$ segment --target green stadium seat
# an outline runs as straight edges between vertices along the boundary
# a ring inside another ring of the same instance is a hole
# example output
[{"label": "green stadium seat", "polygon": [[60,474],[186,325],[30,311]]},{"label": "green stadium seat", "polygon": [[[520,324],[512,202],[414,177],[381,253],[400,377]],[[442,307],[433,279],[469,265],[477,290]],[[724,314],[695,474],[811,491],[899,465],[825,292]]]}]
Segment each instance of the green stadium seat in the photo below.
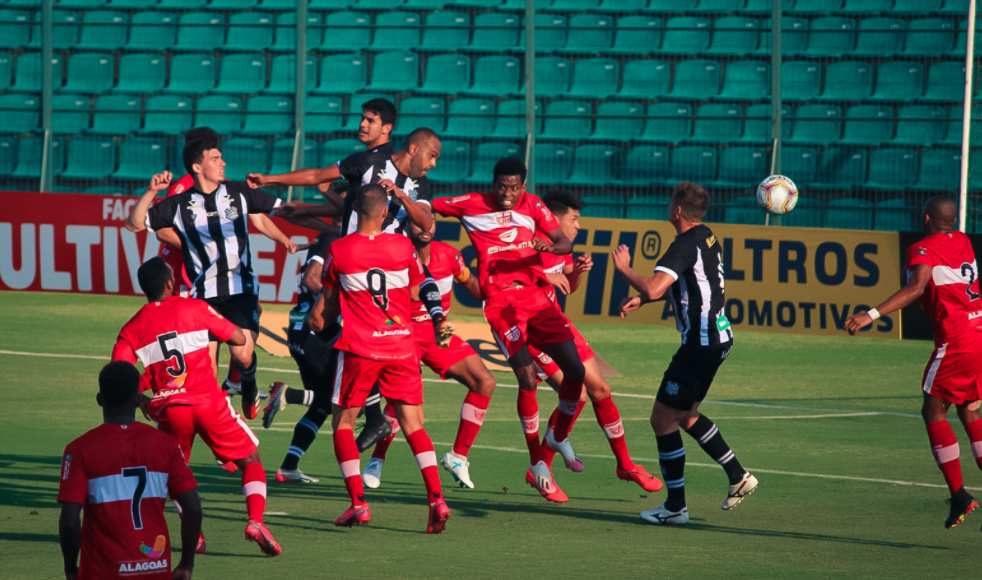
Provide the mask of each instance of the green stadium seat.
[{"label": "green stadium seat", "polygon": [[877,100],[904,102],[909,102],[922,98],[924,77],[922,64],[915,62],[888,62],[878,66],[876,89],[870,99]]},{"label": "green stadium seat", "polygon": [[606,194],[602,195],[585,195],[581,197],[580,201],[584,206],[581,212],[581,216],[588,217],[623,219],[625,216],[625,207],[626,201],[623,196],[614,194]]},{"label": "green stadium seat", "polygon": [[572,169],[573,155],[569,146],[557,143],[537,143],[535,150],[535,179],[537,184],[543,185],[560,184],[566,182]]},{"label": "green stadium seat", "polygon": [[824,17],[813,20],[810,25],[808,47],[806,53],[810,56],[839,57],[851,53],[855,46],[855,23],[852,19],[837,17]]},{"label": "green stadium seat", "polygon": [[627,199],[626,216],[627,219],[661,220],[667,220],[669,216],[669,206],[672,200],[669,196],[649,194],[643,194]]},{"label": "green stadium seat", "polygon": [[435,11],[426,16],[422,37],[422,41],[418,46],[413,45],[417,50],[428,51],[455,51],[460,48],[467,47],[470,41],[470,17],[467,13],[452,11]]},{"label": "green stadium seat", "polygon": [[782,217],[782,226],[799,227],[810,227],[819,228],[823,227],[824,215],[824,209],[821,202],[813,198],[801,196],[800,189],[798,199],[794,210]]},{"label": "green stadium seat", "polygon": [[203,8],[207,2],[207,0],[159,0],[158,7],[164,10],[197,10]]},{"label": "green stadium seat", "polygon": [[391,95],[378,93],[363,93],[350,96],[347,112],[345,125],[343,130],[348,131],[358,131],[361,119],[362,111],[362,104],[376,98],[386,98],[391,102],[395,103],[395,97]]},{"label": "green stadium seat", "polygon": [[842,139],[838,143],[852,145],[878,146],[889,141],[893,138],[893,111],[891,107],[873,104],[851,106],[845,113],[845,119]]},{"label": "green stadium seat", "polygon": [[12,10],[0,9],[0,48],[20,48],[29,45],[31,33],[31,18],[29,12],[20,10]]},{"label": "green stadium seat", "polygon": [[824,90],[820,96],[821,100],[842,101],[861,101],[869,98],[873,90],[873,68],[869,63],[844,61],[829,64],[826,68]]},{"label": "green stadium seat", "polygon": [[371,74],[371,81],[367,89],[374,91],[407,91],[414,90],[419,84],[419,68],[417,55],[407,51],[395,51],[381,53],[374,56]]},{"label": "green stadium seat", "polygon": [[554,0],[549,10],[559,12],[581,12],[596,9],[599,5],[599,0]]},{"label": "green stadium seat", "polygon": [[68,142],[67,166],[60,176],[66,179],[103,179],[109,176],[115,169],[115,143],[112,138],[104,137],[77,137]]},{"label": "green stadium seat", "polygon": [[939,12],[949,14],[949,15],[953,13],[962,16],[966,15],[969,9],[969,0],[944,0],[944,4]]},{"label": "green stadium seat", "polygon": [[495,105],[493,101],[484,99],[458,98],[450,103],[447,125],[443,133],[446,136],[469,137],[490,135],[494,133],[495,123]]},{"label": "green stadium seat", "polygon": [[[17,142],[17,164],[10,176],[19,178],[40,178],[43,155],[43,137],[30,136],[21,138]],[[51,154],[52,176],[60,175],[64,167],[64,142],[62,138],[56,136],[51,139]]]},{"label": "green stadium seat", "polygon": [[[557,57],[541,57],[535,59],[535,72],[536,78],[535,91],[537,97],[557,97],[566,94],[569,89],[572,65],[568,59]],[[514,94],[524,95],[524,87]]]},{"label": "green stadium seat", "polygon": [[[222,49],[228,51],[251,52],[258,48],[263,49],[273,46],[274,26],[273,28],[274,18],[271,14],[262,12],[241,12],[230,15],[226,39]],[[215,0],[212,0],[210,7],[215,8]]]},{"label": "green stadium seat", "polygon": [[177,28],[176,26],[177,18],[173,13],[149,11],[133,14],[131,18],[129,40],[126,46],[126,50],[141,50],[154,51],[172,48],[176,43]]},{"label": "green stadium seat", "polygon": [[810,183],[812,187],[824,189],[848,189],[862,185],[866,181],[867,161],[867,153],[864,149],[850,148],[830,147],[821,152],[816,170],[816,181]]},{"label": "green stadium seat", "polygon": [[253,10],[257,5],[259,0],[209,0],[209,9],[213,10],[232,11],[239,10],[237,11]]},{"label": "green stadium seat", "polygon": [[840,11],[844,0],[796,0],[794,7],[790,10],[794,13],[811,14],[828,14]]},{"label": "green stadium seat", "polygon": [[393,10],[403,5],[404,0],[357,0],[355,7],[364,10]]},{"label": "green stadium seat", "polygon": [[590,54],[606,52],[612,47],[614,34],[613,19],[610,15],[586,14],[581,14],[570,17],[566,43],[562,52],[573,54]]},{"label": "green stadium seat", "polygon": [[[566,46],[567,30],[567,21],[565,16],[557,14],[541,14],[537,13],[534,18],[535,34],[535,47],[536,53],[550,53],[561,50]],[[525,35],[520,33],[517,51],[525,52]],[[523,17],[521,26],[525,27],[525,21]]]},{"label": "green stadium seat", "polygon": [[498,96],[504,94],[516,94],[522,85],[522,72],[519,60],[514,57],[492,55],[478,58],[474,64],[474,83],[465,93],[480,95]]},{"label": "green stadium seat", "polygon": [[700,0],[696,9],[698,12],[711,13],[730,13],[740,11],[744,9],[746,4],[746,0]]},{"label": "green stadium seat", "polygon": [[319,152],[319,166],[324,167],[328,166],[348,157],[353,154],[360,153],[365,151],[365,145],[356,139],[336,139],[323,142],[320,147]]},{"label": "green stadium seat", "polygon": [[969,167],[970,166],[968,188],[972,191],[978,191],[982,190],[982,168],[982,154],[982,150],[976,150],[971,153]]},{"label": "green stadium seat", "polygon": [[617,96],[622,98],[651,99],[667,95],[669,91],[671,76],[671,66],[666,62],[661,60],[643,59],[632,59],[625,62],[623,69],[623,83]]},{"label": "green stadium seat", "polygon": [[891,199],[878,202],[875,205],[875,222],[874,229],[880,231],[913,231],[914,217],[914,210],[910,207],[905,199]]},{"label": "green stadium seat", "polygon": [[706,146],[683,146],[672,150],[671,168],[672,181],[690,181],[701,184],[713,182],[716,178],[717,158],[717,152],[715,148]]},{"label": "green stadium seat", "polygon": [[[344,10],[353,7],[355,3],[355,0],[311,0],[308,6],[308,10],[329,11],[335,11]],[[291,8],[296,8],[296,3],[291,0],[290,0]]]},{"label": "green stadium seat", "polygon": [[256,53],[254,54],[239,54],[227,55],[222,58],[218,84],[213,91],[217,93],[232,94],[253,94],[261,92],[266,86],[266,59],[264,55]]},{"label": "green stadium seat", "polygon": [[727,64],[724,72],[723,87],[721,92],[716,98],[722,100],[757,101],[765,98],[771,94],[771,69],[769,63],[762,61],[735,61]]},{"label": "green stadium seat", "polygon": [[313,92],[319,94],[351,94],[366,88],[368,81],[368,61],[366,56],[358,54],[338,54],[325,56],[321,61],[320,83]]},{"label": "green stadium seat", "polygon": [[40,97],[28,94],[9,94],[0,94],[0,109],[3,113],[0,117],[0,133],[10,133],[15,134],[31,132],[39,127],[41,103]]},{"label": "green stadium seat", "polygon": [[519,36],[525,32],[519,28],[519,19],[516,15],[501,12],[488,12],[475,16],[474,21],[473,35],[469,50],[484,52],[501,52],[515,49],[519,43]]},{"label": "green stadium seat", "polygon": [[343,106],[341,98],[329,96],[307,96],[305,102],[305,111],[304,115],[305,133],[313,135],[322,134],[329,134],[341,130],[343,118]]},{"label": "green stadium seat", "polygon": [[[285,54],[273,57],[270,75],[270,84],[263,92],[267,94],[295,94],[296,88],[296,57],[292,54]],[[315,56],[307,55],[305,62],[305,87],[307,93],[313,92],[317,84],[317,72]]]},{"label": "green stadium seat", "polygon": [[501,5],[503,0],[454,0],[456,1],[448,2],[444,1],[444,4],[449,6],[456,7],[485,8],[488,9],[496,8]]},{"label": "green stadium seat", "polygon": [[[781,40],[781,48],[782,56],[793,56],[802,54],[806,51],[808,40],[808,21],[802,18],[782,17],[781,22],[782,29]],[[772,19],[768,18],[762,21],[760,28],[760,42],[756,53],[768,55],[772,53]]]},{"label": "green stadium seat", "polygon": [[762,211],[757,202],[756,197],[751,196],[735,197],[726,203],[724,214],[726,223],[732,224],[758,225],[763,226],[765,223],[766,213]]},{"label": "green stadium seat", "polygon": [[893,140],[892,144],[916,146],[929,146],[943,141],[945,130],[944,118],[946,113],[942,108],[930,105],[914,105],[899,108],[896,128],[896,135]]},{"label": "green stadium seat", "polygon": [[866,200],[849,198],[835,199],[828,203],[825,210],[824,227],[842,229],[872,230],[872,202]]},{"label": "green stadium seat", "polygon": [[[458,4],[456,3],[452,3],[447,0],[408,0],[399,7],[414,10],[438,10],[449,4]],[[463,6],[454,6],[458,8]]]},{"label": "green stadium seat", "polygon": [[212,95],[199,98],[196,104],[194,126],[209,126],[220,134],[238,133],[242,126],[243,118],[243,108],[241,98],[219,95]]},{"label": "green stadium seat", "polygon": [[[498,106],[497,120],[493,137],[502,137],[513,138],[526,135],[526,104],[524,99],[516,99],[500,102]],[[543,132],[542,105],[540,101],[536,101],[535,106],[536,115],[535,122],[535,131],[537,135]]]},{"label": "green stadium seat", "polygon": [[647,0],[602,0],[596,10],[605,13],[614,13],[633,14],[643,12],[648,4]]},{"label": "green stadium seat", "polygon": [[[574,154],[573,170],[566,183],[572,185],[595,186],[605,186],[612,185],[616,182],[617,174],[617,165],[620,155],[620,151],[616,146],[608,145],[580,145],[575,149]],[[623,209],[621,213],[619,217],[623,217]]]},{"label": "green stadium seat", "polygon": [[585,139],[590,135],[593,124],[593,107],[588,101],[554,101],[546,105],[545,124],[545,129],[542,133],[542,138],[557,139]]},{"label": "green stadium seat", "polygon": [[725,148],[719,154],[719,173],[717,181],[712,184],[714,187],[721,188],[742,189],[751,192],[761,180],[761,176],[765,176],[769,173],[770,157],[765,149],[761,147],[751,147],[738,146]]},{"label": "green stadium seat", "polygon": [[639,140],[670,143],[678,143],[688,138],[692,131],[692,108],[690,104],[674,102],[658,102],[648,106],[645,123],[645,129]]},{"label": "green stadium seat", "polygon": [[470,161],[471,151],[469,143],[457,140],[444,140],[442,143],[441,154],[436,166],[427,173],[427,178],[434,183],[462,183],[471,174],[471,165]]},{"label": "green stadium seat", "polygon": [[719,93],[720,85],[720,66],[718,62],[711,60],[688,60],[676,63],[673,89],[667,96],[673,98],[701,100],[714,97]]},{"label": "green stadium seat", "polygon": [[127,41],[127,15],[123,12],[103,10],[92,10],[83,15],[80,38],[76,48],[83,50],[115,50],[123,47]]},{"label": "green stadium seat", "polygon": [[[816,171],[818,155],[815,149],[803,147],[782,146],[781,153],[781,173],[789,177],[798,184],[807,185],[816,180]],[[818,223],[815,227],[821,227],[821,221]]]},{"label": "green stadium seat", "polygon": [[114,60],[112,54],[102,53],[76,53],[69,57],[67,65],[67,79],[65,84],[60,90],[66,93],[103,93],[112,89],[115,79]]},{"label": "green stadium seat", "polygon": [[56,134],[74,134],[83,132],[90,127],[90,105],[88,96],[73,94],[62,94],[52,96],[52,132]]},{"label": "green stadium seat", "polygon": [[678,13],[695,11],[698,4],[698,0],[649,0],[648,6],[646,12],[663,13]]},{"label": "green stadium seat", "polygon": [[[401,11],[393,11],[379,14],[376,18],[374,27],[376,31],[372,44],[368,48],[373,51],[403,50],[408,47],[418,47],[421,41],[420,17],[417,13]],[[354,47],[349,47],[350,51]]]},{"label": "green stadium seat", "polygon": [[70,186],[60,185],[55,185],[51,187],[50,193],[70,193],[74,194],[76,193],[80,193],[78,189],[74,187]]},{"label": "green stadium seat", "polygon": [[[772,143],[772,108],[770,103],[762,103],[748,106],[744,114],[745,120],[742,141],[754,143]],[[781,128],[783,141],[790,140],[792,119],[791,108],[787,105],[782,105],[782,121]]]},{"label": "green stadium seat", "polygon": [[921,152],[917,180],[910,188],[917,190],[954,193],[958,191],[960,186],[961,151],[957,149],[946,149],[925,150]]},{"label": "green stadium seat", "polygon": [[13,58],[10,54],[0,53],[0,92],[6,91],[12,85],[13,71]]},{"label": "green stadium seat", "polygon": [[412,97],[403,100],[399,106],[399,116],[397,126],[393,132],[402,135],[407,135],[414,130],[421,127],[428,127],[439,134],[443,131],[445,120],[445,103],[443,99],[432,97]]},{"label": "green stadium seat", "polygon": [[[962,141],[963,125],[963,107],[959,105],[950,109],[946,132],[943,144],[956,145],[960,146]],[[970,144],[976,144],[982,142],[982,120],[982,105],[975,104],[972,108],[971,118],[973,120],[970,126]]]},{"label": "green stadium seat", "polygon": [[[76,45],[79,37],[79,17],[77,13],[65,10],[52,10],[52,45],[54,49],[67,49]],[[31,36],[30,47],[41,48],[42,32],[41,26],[42,16],[42,11],[38,10],[34,16],[34,24]]]},{"label": "green stadium seat", "polygon": [[893,191],[902,191],[913,185],[917,178],[917,152],[912,149],[897,149],[884,147],[871,152],[869,158],[869,175],[865,187],[873,189],[887,189]]},{"label": "green stadium seat", "polygon": [[844,6],[840,10],[841,13],[852,15],[877,15],[890,12],[895,0],[845,0]]},{"label": "green stadium seat", "polygon": [[113,179],[122,180],[147,180],[149,176],[159,173],[166,165],[166,154],[167,150],[166,143],[161,139],[140,137],[123,140],[119,146],[119,167],[112,176]]},{"label": "green stadium seat", "polygon": [[[959,24],[953,48],[949,54],[952,56],[965,58],[967,48],[967,20],[962,20]],[[977,32],[979,28],[977,24]],[[975,37],[979,37],[977,33]]]},{"label": "green stadium seat", "polygon": [[[747,13],[768,14],[772,13],[773,0],[747,0],[746,6],[744,7],[743,12]],[[788,12],[792,10],[796,0],[782,0],[782,12]]]},{"label": "green stadium seat", "polygon": [[910,15],[921,15],[929,13],[937,13],[942,11],[943,0],[895,0],[894,4],[890,11],[897,14]]},{"label": "green stadium seat", "polygon": [[294,114],[294,104],[292,98],[285,96],[254,96],[246,104],[246,111],[245,120],[241,133],[248,135],[278,135],[288,132],[293,128]]},{"label": "green stadium seat", "polygon": [[[670,155],[668,149],[660,146],[641,145],[632,147],[625,156],[621,172],[621,183],[625,185],[648,186],[663,185],[668,183],[671,168],[670,163]],[[663,219],[667,214],[663,214],[659,219]]]},{"label": "green stadium seat", "polygon": [[[601,99],[616,93],[620,79],[619,64],[616,60],[603,58],[579,59],[574,67],[571,85],[567,94],[576,97]],[[535,90],[538,94],[538,83]]]},{"label": "green stadium seat", "polygon": [[125,188],[116,186],[95,186],[84,189],[82,193],[96,195],[128,195],[129,193]]},{"label": "green stadium seat", "polygon": [[712,38],[710,47],[706,52],[714,55],[743,56],[755,52],[758,46],[759,38],[759,23],[757,19],[740,16],[718,18],[714,21]]},{"label": "green stadium seat", "polygon": [[166,80],[166,59],[159,54],[125,54],[120,58],[119,67],[118,82],[113,92],[140,94],[156,93],[163,90]]},{"label": "green stadium seat", "polygon": [[7,5],[13,7],[22,8],[32,8],[41,9],[42,5],[42,0],[7,0]]},{"label": "green stadium seat", "polygon": [[859,21],[858,30],[856,37],[856,45],[853,55],[860,56],[891,57],[901,52],[903,48],[905,24],[902,20],[891,18],[867,18]]},{"label": "green stadium seat", "polygon": [[[964,62],[938,62],[930,66],[928,74],[925,93],[919,100],[937,102],[962,102],[964,97],[966,71]],[[976,73],[976,81],[978,76]]]},{"label": "green stadium seat", "polygon": [[660,52],[665,53],[691,55],[705,52],[709,46],[711,35],[711,27],[710,22],[707,18],[694,16],[678,16],[667,19],[665,26],[664,38]]},{"label": "green stadium seat", "polygon": [[226,163],[225,172],[227,180],[244,181],[247,174],[252,172],[267,173],[270,165],[270,157],[269,146],[265,140],[253,138],[235,138],[222,142],[223,159]]},{"label": "green stadium seat", "polygon": [[489,184],[492,179],[493,168],[499,160],[506,157],[510,158],[523,159],[523,149],[520,145],[509,142],[483,142],[477,144],[474,150],[472,170],[471,175],[464,181],[471,183]]},{"label": "green stadium seat", "polygon": [[127,135],[138,132],[141,126],[142,101],[138,96],[122,94],[103,95],[96,99],[91,133],[114,135]]},{"label": "green stadium seat", "polygon": [[639,103],[627,101],[610,101],[599,104],[596,119],[596,127],[591,139],[601,140],[628,141],[640,138],[644,125],[643,115],[644,107]]},{"label": "green stadium seat", "polygon": [[[292,168],[293,157],[295,142],[295,138],[285,138],[277,140],[273,143],[272,156],[272,161],[269,173],[272,175],[290,172]],[[304,139],[303,162],[303,168],[318,168],[318,145],[315,141],[308,139]],[[295,196],[296,190],[300,188],[295,188]]]},{"label": "green stadium seat", "polygon": [[739,105],[719,103],[703,104],[697,109],[694,120],[694,130],[692,136],[685,141],[691,142],[714,143],[726,143],[741,139],[743,125],[742,110]]},{"label": "green stadium seat", "polygon": [[421,93],[457,94],[464,92],[470,87],[471,77],[471,61],[469,57],[459,54],[441,54],[430,56],[426,62],[426,70],[422,87],[415,91]]},{"label": "green stadium seat", "polygon": [[212,51],[222,46],[225,40],[225,16],[219,13],[207,12],[188,12],[180,16],[176,45],[171,48],[175,50],[184,51]]},{"label": "green stadium seat", "polygon": [[4,176],[8,175],[13,171],[16,164],[16,142],[14,138],[9,136],[0,136],[0,176]]},{"label": "green stadium seat", "polygon": [[[294,52],[296,48],[296,12],[286,12],[276,16],[274,28],[274,41],[269,50],[276,52]],[[324,29],[322,25],[322,16],[318,13],[308,12],[307,19],[306,43],[308,51],[314,50],[322,44]]]},{"label": "green stadium seat", "polygon": [[647,54],[658,50],[661,44],[662,24],[660,19],[649,16],[624,16],[617,19],[613,45],[607,52],[617,54],[627,54],[634,55]]},{"label": "green stadium seat", "polygon": [[193,105],[191,100],[187,97],[176,95],[159,95],[148,98],[145,104],[144,126],[140,133],[149,133],[169,135],[181,135],[192,127],[193,113]]},{"label": "green stadium seat", "polygon": [[371,43],[372,35],[372,21],[369,14],[361,12],[346,12],[327,13],[324,20],[325,30],[322,43],[319,47],[320,51],[335,52],[341,51],[346,52],[365,50]]},{"label": "green stadium seat", "polygon": [[811,104],[798,107],[794,115],[791,140],[796,142],[823,145],[829,145],[840,139],[842,123],[842,113],[840,108],[832,105],[818,104]]},{"label": "green stadium seat", "polygon": [[907,26],[906,41],[902,55],[915,57],[919,56],[935,57],[948,52],[952,49],[955,38],[955,23],[952,19],[934,18],[924,18],[910,21]]}]

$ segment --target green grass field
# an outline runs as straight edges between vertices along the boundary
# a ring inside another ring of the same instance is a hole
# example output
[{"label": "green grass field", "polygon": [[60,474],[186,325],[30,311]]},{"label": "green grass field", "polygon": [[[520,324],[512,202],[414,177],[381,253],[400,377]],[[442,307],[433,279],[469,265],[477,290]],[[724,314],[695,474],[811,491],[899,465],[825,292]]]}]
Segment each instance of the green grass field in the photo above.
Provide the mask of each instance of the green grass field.
[{"label": "green grass field", "polygon": [[[572,474],[557,464],[557,481],[572,499],[565,505],[549,504],[523,482],[527,457],[515,409],[514,377],[504,373],[470,460],[476,490],[460,490],[442,473],[448,502],[453,512],[446,534],[432,538],[423,534],[426,511],[421,477],[405,443],[392,445],[380,489],[368,492],[374,518],[368,527],[339,530],[332,522],[349,503],[333,455],[328,425],[300,465],[322,482],[311,485],[278,485],[272,477],[285,452],[301,408],[290,407],[279,415],[273,430],[253,421],[270,478],[268,512],[267,522],[285,550],[280,558],[268,559],[242,537],[246,514],[238,476],[224,473],[199,441],[191,464],[201,486],[209,553],[196,559],[195,578],[564,578],[874,578],[978,577],[979,514],[951,532],[944,529],[946,488],[930,454],[919,413],[919,381],[931,344],[845,337],[809,338],[742,332],[703,409],[716,422],[742,463],[760,477],[760,489],[731,513],[720,510],[727,483],[723,472],[688,438],[687,496],[692,520],[688,527],[665,529],[641,525],[637,512],[657,506],[665,498],[616,479],[608,445],[588,406],[570,439],[586,464],[584,473]],[[65,444],[102,421],[94,396],[102,360],[0,354],[3,403],[0,412],[0,557],[5,580],[63,577],[57,534],[59,460]],[[0,350],[108,357],[118,329],[142,303],[136,298],[0,292]],[[660,377],[679,341],[673,329],[625,325],[581,325],[595,349],[625,377],[611,380],[634,459],[658,473],[656,443],[647,419]],[[454,383],[426,382],[426,426],[441,455],[453,440],[464,388]],[[963,430],[955,422],[967,487],[982,488]],[[299,386],[298,374],[266,370],[258,373],[262,385],[279,379]],[[260,368],[296,370],[292,360],[260,354]],[[546,416],[557,402],[553,392],[539,391],[540,408]],[[171,532],[177,536],[178,517],[170,509]]]}]

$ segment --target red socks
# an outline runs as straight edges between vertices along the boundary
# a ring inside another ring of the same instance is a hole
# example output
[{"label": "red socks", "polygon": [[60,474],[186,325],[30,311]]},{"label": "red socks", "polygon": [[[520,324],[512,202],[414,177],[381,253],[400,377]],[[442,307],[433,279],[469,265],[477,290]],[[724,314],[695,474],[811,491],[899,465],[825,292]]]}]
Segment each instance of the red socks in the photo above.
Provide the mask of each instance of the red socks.
[{"label": "red socks", "polygon": [[360,507],[366,504],[363,485],[360,470],[360,456],[352,430],[344,429],[334,433],[333,441],[335,454],[348,492],[351,498],[353,507]]},{"label": "red socks", "polygon": [[563,441],[567,439],[573,422],[582,392],[583,386],[583,381],[573,381],[565,377],[559,386],[559,412],[554,429],[554,436],[557,441]]},{"label": "red socks", "polygon": [[531,391],[520,389],[517,404],[518,413],[522,424],[529,452],[530,462],[533,465],[542,460],[541,446],[539,440],[539,411],[536,396],[536,391]]},{"label": "red socks", "polygon": [[617,460],[620,469],[627,471],[634,469],[635,465],[631,459],[625,439],[625,432],[619,411],[610,396],[600,400],[593,401],[593,406],[598,422],[603,429],[608,439],[611,449]]},{"label": "red socks", "polygon": [[422,428],[405,437],[414,455],[423,478],[427,492],[428,504],[431,506],[443,499],[436,456],[432,442],[425,430]]},{"label": "red socks", "polygon": [[959,449],[956,437],[947,420],[926,424],[928,436],[932,447],[932,452],[937,462],[952,495],[963,487],[963,481],[961,468],[959,460]]},{"label": "red socks", "polygon": [[391,426],[392,430],[391,434],[380,441],[376,444],[371,457],[376,459],[385,460],[387,452],[395,437],[401,428],[390,406],[387,405],[384,410],[383,417]]},{"label": "red socks", "polygon": [[982,419],[979,419],[965,426],[965,428],[968,434],[973,454],[975,458],[977,466],[982,470]]},{"label": "red socks", "polygon": [[243,488],[243,492],[246,498],[246,503],[249,520],[262,524],[266,504],[267,486],[267,479],[265,471],[261,463],[254,462],[246,465],[242,471],[241,478]]},{"label": "red socks", "polygon": [[480,430],[490,402],[490,397],[468,391],[462,406],[460,416],[460,422],[456,438],[453,447],[453,452],[458,455],[466,457]]},{"label": "red socks", "polygon": [[241,377],[240,372],[235,365],[230,363],[228,367],[227,380],[231,384],[239,386],[241,385]]}]

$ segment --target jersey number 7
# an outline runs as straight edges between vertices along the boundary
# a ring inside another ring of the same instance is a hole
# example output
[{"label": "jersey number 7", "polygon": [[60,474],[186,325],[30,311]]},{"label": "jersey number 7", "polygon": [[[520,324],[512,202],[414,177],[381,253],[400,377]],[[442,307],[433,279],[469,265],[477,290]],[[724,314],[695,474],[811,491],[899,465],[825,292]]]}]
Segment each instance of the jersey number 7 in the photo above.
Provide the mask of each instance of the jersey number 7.
[{"label": "jersey number 7", "polygon": [[137,478],[137,482],[133,497],[131,501],[131,510],[134,529],[138,530],[143,529],[141,510],[141,503],[147,484],[147,468],[141,467],[124,468],[122,472],[123,478],[129,478],[133,477]]}]

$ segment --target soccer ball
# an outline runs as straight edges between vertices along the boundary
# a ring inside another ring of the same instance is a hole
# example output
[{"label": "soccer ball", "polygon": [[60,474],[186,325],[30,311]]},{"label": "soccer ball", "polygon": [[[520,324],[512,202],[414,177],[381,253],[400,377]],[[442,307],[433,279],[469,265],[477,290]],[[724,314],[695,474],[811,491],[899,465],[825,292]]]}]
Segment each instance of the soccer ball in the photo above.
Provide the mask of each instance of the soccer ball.
[{"label": "soccer ball", "polygon": [[763,180],[758,187],[756,196],[758,203],[763,210],[772,214],[781,215],[788,213],[795,207],[798,197],[797,188],[790,178],[780,175],[772,175]]}]

